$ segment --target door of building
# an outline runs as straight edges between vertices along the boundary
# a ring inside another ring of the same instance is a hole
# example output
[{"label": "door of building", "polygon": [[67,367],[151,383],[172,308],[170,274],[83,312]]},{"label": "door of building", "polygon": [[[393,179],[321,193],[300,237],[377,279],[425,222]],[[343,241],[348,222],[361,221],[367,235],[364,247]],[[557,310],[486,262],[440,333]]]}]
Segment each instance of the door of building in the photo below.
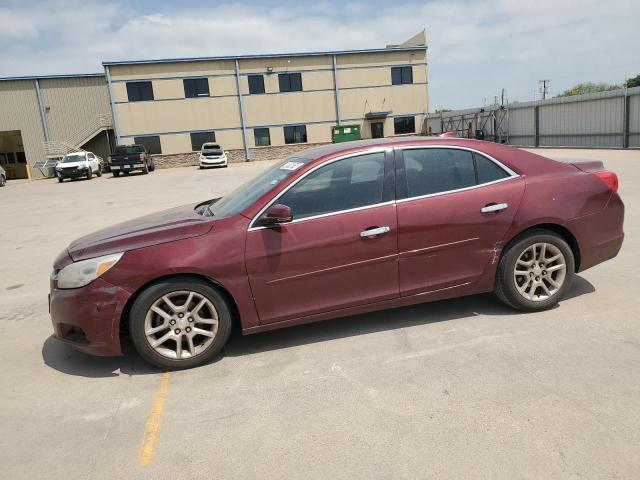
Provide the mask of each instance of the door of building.
[{"label": "door of building", "polygon": [[384,126],[383,122],[373,122],[375,123],[371,123],[371,130],[372,138],[376,139],[377,138],[384,138]]}]

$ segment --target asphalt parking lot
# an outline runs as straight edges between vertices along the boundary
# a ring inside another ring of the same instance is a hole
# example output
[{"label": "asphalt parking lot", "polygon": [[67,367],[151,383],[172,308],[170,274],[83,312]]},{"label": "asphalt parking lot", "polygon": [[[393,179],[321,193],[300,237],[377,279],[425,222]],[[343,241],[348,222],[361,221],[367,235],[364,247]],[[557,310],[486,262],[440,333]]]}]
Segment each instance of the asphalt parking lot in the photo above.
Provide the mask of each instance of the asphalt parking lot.
[{"label": "asphalt parking lot", "polygon": [[115,179],[109,175],[87,181],[13,181],[0,191],[0,348],[0,477],[9,479],[129,479],[230,478],[237,479],[506,478],[640,478],[640,470],[640,215],[640,151],[541,150],[541,154],[560,159],[599,159],[619,175],[622,197],[626,205],[625,243],[619,257],[579,275],[568,298],[554,311],[526,315],[508,309],[489,294],[339,319],[251,336],[233,335],[222,359],[198,369],[166,374],[147,367],[129,347],[122,358],[90,358],[50,339],[51,327],[47,309],[48,280],[53,259],[71,240],[96,229],[147,213],[224,194],[247,177],[264,169],[269,163],[235,164],[226,169],[200,171],[195,168],[179,168]]}]

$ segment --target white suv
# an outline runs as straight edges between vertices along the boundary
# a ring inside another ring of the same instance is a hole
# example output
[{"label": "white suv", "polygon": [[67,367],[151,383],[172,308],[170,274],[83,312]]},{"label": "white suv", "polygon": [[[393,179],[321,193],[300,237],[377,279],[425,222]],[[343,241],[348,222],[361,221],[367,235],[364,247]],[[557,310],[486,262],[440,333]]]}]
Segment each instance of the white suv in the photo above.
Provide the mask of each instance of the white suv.
[{"label": "white suv", "polygon": [[199,167],[202,168],[214,166],[222,166],[226,167],[228,163],[227,158],[227,153],[221,148],[219,144],[209,142],[202,145],[199,157]]},{"label": "white suv", "polygon": [[84,178],[91,179],[94,173],[99,177],[102,175],[102,168],[103,162],[101,158],[90,152],[81,151],[67,154],[62,159],[55,167],[57,178],[61,184],[65,178]]}]

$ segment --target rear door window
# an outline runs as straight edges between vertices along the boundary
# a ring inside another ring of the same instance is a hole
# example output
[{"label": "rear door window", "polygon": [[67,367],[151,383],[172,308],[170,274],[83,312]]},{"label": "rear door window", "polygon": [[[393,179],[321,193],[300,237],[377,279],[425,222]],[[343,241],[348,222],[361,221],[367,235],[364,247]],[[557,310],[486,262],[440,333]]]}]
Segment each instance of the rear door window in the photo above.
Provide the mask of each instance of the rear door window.
[{"label": "rear door window", "polygon": [[476,182],[474,163],[472,153],[465,150],[430,148],[428,149],[407,149],[403,151],[405,168],[407,194],[408,198],[439,193],[474,186]]}]

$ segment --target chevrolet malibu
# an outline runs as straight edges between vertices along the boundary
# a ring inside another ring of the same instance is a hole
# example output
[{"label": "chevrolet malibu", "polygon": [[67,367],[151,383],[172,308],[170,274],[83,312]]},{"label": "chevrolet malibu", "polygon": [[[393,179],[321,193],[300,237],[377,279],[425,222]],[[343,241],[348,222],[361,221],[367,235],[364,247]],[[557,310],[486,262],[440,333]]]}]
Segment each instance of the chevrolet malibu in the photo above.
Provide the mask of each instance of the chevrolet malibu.
[{"label": "chevrolet malibu", "polygon": [[164,369],[181,369],[203,364],[221,351],[235,323],[247,334],[331,318],[492,291],[508,306],[525,311],[541,311],[555,306],[569,290],[573,275],[616,256],[623,241],[624,206],[617,192],[618,178],[599,162],[562,163],[511,147],[467,139],[417,137],[357,142],[313,148],[278,163],[224,197],[193,205],[183,206],[123,223],[76,240],[55,261],[51,279],[50,310],[56,337],[91,355],[121,356],[121,338],[128,334],[142,358]]}]

